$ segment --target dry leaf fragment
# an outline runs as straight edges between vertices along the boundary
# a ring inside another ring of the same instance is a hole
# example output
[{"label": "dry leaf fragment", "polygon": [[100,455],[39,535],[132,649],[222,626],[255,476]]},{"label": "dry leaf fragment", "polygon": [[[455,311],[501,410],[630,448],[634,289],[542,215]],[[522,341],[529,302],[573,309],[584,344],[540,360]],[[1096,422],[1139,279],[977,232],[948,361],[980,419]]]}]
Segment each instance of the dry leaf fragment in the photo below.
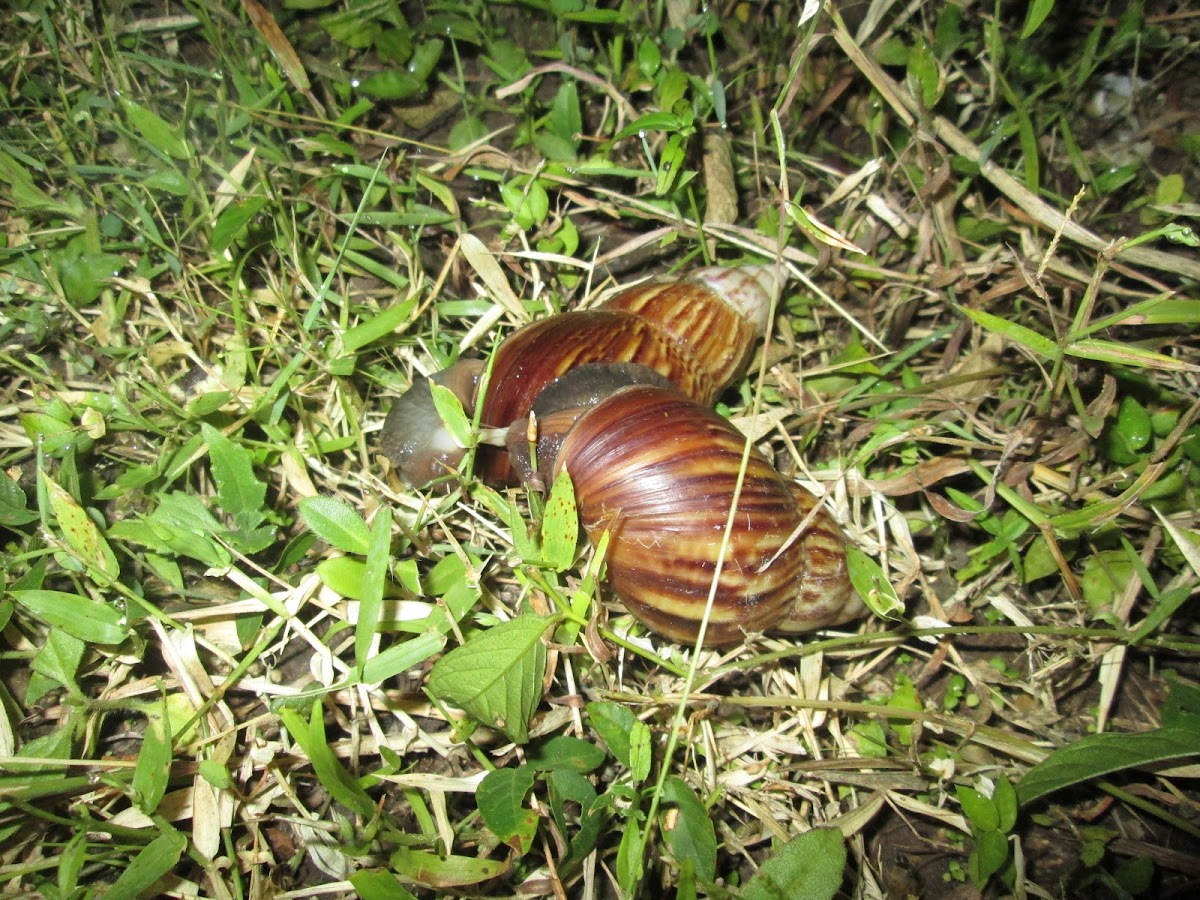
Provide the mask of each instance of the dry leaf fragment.
[{"label": "dry leaf fragment", "polygon": [[727,137],[719,131],[710,130],[705,133],[703,141],[703,168],[707,201],[704,218],[705,224],[732,224],[737,220],[738,200],[732,156]]}]

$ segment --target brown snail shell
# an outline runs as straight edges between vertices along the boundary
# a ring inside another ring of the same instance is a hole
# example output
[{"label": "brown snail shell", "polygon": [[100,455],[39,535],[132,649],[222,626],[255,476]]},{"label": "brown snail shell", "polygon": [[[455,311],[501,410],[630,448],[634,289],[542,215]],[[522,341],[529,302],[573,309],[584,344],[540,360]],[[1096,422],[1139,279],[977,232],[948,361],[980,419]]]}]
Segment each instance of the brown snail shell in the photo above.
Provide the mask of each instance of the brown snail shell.
[{"label": "brown snail shell", "polygon": [[[496,354],[480,418],[482,426],[503,429],[529,414],[536,398],[551,382],[573,369],[589,363],[630,363],[644,366],[667,378],[687,397],[707,405],[746,369],[755,341],[765,333],[773,303],[782,285],[782,275],[775,266],[752,265],[728,268],[712,267],[695,270],[685,278],[651,282],[623,291],[596,310],[574,311],[552,316],[519,329],[502,342]],[[412,389],[397,401],[385,421],[381,440],[384,452],[410,483],[420,486],[452,469],[465,451],[454,453],[449,435],[443,435],[438,417],[424,418],[434,408],[426,385],[415,381]],[[483,446],[476,456],[476,472],[486,481],[509,484],[514,478],[504,449]],[[469,391],[456,392],[470,415],[477,401],[473,381]],[[433,377],[444,383],[463,362]]]},{"label": "brown snail shell", "polygon": [[[661,387],[637,386],[623,389],[581,415],[562,440],[552,474],[568,471],[573,481],[582,523],[593,543],[608,532],[607,581],[635,617],[656,632],[685,643],[695,640],[714,576],[746,438],[713,411]],[[735,644],[748,633],[767,631],[794,633],[845,623],[863,613],[862,603],[848,581],[843,533],[809,493],[781,476],[763,456],[751,450],[706,633],[707,645]]]},{"label": "brown snail shell", "polygon": [[[707,406],[744,371],[756,340],[765,333],[782,282],[775,266],[700,269],[681,280],[648,283],[622,292],[597,310],[564,313],[526,326],[503,341],[496,354],[479,418],[505,446],[479,446],[475,470],[488,482],[509,483],[516,476],[541,490],[564,468],[572,477],[582,522],[593,544],[608,532],[607,571],[609,584],[641,622],[669,638],[690,643],[696,638],[714,576],[746,439]],[[711,645],[729,644],[757,631],[799,632],[845,623],[865,610],[848,579],[844,539],[838,527],[810,494],[781,476],[763,456],[751,451],[704,641]],[[413,484],[421,485],[452,470],[465,452],[454,446],[436,414],[427,381],[421,379],[394,404],[383,427],[383,451]],[[470,414],[474,411],[481,362],[462,361],[430,379],[453,389]],[[535,431],[536,461],[530,457],[529,431]]]}]

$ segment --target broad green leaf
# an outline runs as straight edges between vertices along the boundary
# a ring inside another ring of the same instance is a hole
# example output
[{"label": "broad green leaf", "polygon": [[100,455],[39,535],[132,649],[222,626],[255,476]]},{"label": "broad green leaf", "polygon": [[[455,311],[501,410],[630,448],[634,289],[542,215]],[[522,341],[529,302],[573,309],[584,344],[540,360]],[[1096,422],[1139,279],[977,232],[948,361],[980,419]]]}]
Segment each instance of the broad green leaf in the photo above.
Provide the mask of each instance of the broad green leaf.
[{"label": "broad green leaf", "polygon": [[617,855],[617,874],[618,884],[623,896],[635,896],[636,887],[642,880],[644,873],[645,842],[640,822],[634,818],[629,818],[624,823]]},{"label": "broad green leaf", "polygon": [[660,154],[655,190],[656,195],[662,197],[668,194],[674,189],[686,162],[686,143],[683,136],[679,132],[671,135]]},{"label": "broad green leaf", "polygon": [[152,530],[164,548],[174,553],[188,556],[212,567],[221,568],[229,565],[232,558],[229,553],[216,539],[217,535],[224,536],[228,530],[216,520],[200,497],[176,491],[160,496],[158,506],[151,515],[143,520]]},{"label": "broad green leaf", "polygon": [[500,190],[501,197],[513,217],[514,222],[523,230],[528,230],[541,223],[546,219],[549,211],[549,195],[540,182],[526,178],[516,178],[502,184]]},{"label": "broad green leaf", "polygon": [[459,622],[474,606],[481,595],[478,572],[482,561],[469,554],[466,561],[456,554],[443,557],[425,577],[426,596],[441,597],[442,604],[430,616],[429,621],[419,624],[421,629],[431,628],[443,633],[449,631],[453,623]]},{"label": "broad green leaf", "polygon": [[672,112],[654,112],[638,118],[625,127],[615,136],[614,140],[618,141],[628,137],[649,131],[655,131],[676,132],[689,122]]},{"label": "broad green leaf", "polygon": [[963,785],[956,785],[956,793],[965,815],[971,824],[973,829],[977,833],[987,830],[998,828],[1000,819],[996,805],[992,800],[974,789]]},{"label": "broad green leaf", "polygon": [[905,608],[904,603],[899,597],[877,561],[856,547],[846,546],[847,570],[852,584],[859,595],[874,614],[882,618],[899,619],[903,614]]},{"label": "broad green leaf", "polygon": [[201,432],[208,447],[211,470],[218,489],[217,499],[222,509],[232,517],[249,515],[249,520],[242,523],[242,527],[253,528],[265,518],[263,510],[268,487],[254,475],[251,455],[245,447],[231,440],[218,430],[207,423],[201,423]]},{"label": "broad green leaf", "polygon": [[44,456],[61,457],[67,449],[72,448],[78,451],[88,450],[94,442],[85,432],[59,417],[43,412],[22,413],[19,418],[23,429],[30,440],[40,447]]},{"label": "broad green leaf", "polygon": [[376,73],[358,84],[358,88],[365,93],[377,99],[392,101],[405,100],[423,93],[426,87],[425,79],[416,77],[405,69],[391,69]]},{"label": "broad green leaf", "polygon": [[138,808],[148,816],[154,813],[165,794],[169,779],[172,754],[172,742],[168,732],[167,718],[165,711],[157,715],[149,715],[146,721],[146,727],[133,776],[132,785]]},{"label": "broad green leaf", "polygon": [[809,831],[784,844],[759,869],[740,894],[741,900],[829,900],[836,895],[842,883],[846,859],[844,838],[838,830],[821,828]]},{"label": "broad green leaf", "polygon": [[335,755],[326,738],[323,717],[323,704],[318,700],[313,705],[308,722],[294,709],[284,708],[280,710],[280,718],[291,736],[301,748],[309,760],[319,781],[333,798],[367,820],[374,819],[376,809],[374,801],[367,795],[359,783],[345,768]]},{"label": "broad green leaf", "polygon": [[565,469],[555,480],[544,509],[541,529],[543,561],[560,573],[571,567],[574,562],[579,532],[579,522],[573,484],[569,474]]},{"label": "broad green leaf", "polygon": [[714,827],[706,808],[690,787],[680,778],[673,776],[666,780],[663,791],[663,802],[675,806],[663,814],[662,833],[676,861],[690,860],[697,877],[702,883],[711,883],[715,878],[717,841]]},{"label": "broad green leaf", "polygon": [[27,498],[24,491],[17,482],[6,473],[0,470],[0,526],[14,528],[35,521],[38,517],[37,513],[26,508]]},{"label": "broad green leaf", "polygon": [[72,258],[62,261],[59,267],[59,274],[64,292],[69,302],[76,306],[83,306],[91,303],[97,299],[105,288],[129,263],[124,257],[106,253],[82,253]]},{"label": "broad green leaf", "polygon": [[976,846],[969,859],[968,867],[976,888],[982,889],[991,877],[1006,864],[1009,854],[1009,846],[1006,836],[997,829],[990,829],[975,833]]},{"label": "broad green leaf", "polygon": [[236,787],[236,783],[227,768],[213,759],[204,759],[198,764],[197,769],[202,778],[210,785],[219,790],[231,790]]},{"label": "broad green leaf", "polygon": [[520,765],[512,768],[497,769],[489,772],[479,784],[476,790],[476,802],[485,824],[492,833],[503,842],[508,843],[515,837],[532,837],[531,824],[536,828],[537,814],[525,806],[525,799],[534,784],[536,774],[531,766]]},{"label": "broad green leaf", "polygon": [[349,881],[361,900],[416,900],[415,896],[403,887],[393,874],[385,870],[375,869],[371,870],[360,870],[350,876]]},{"label": "broad green leaf", "polygon": [[245,234],[250,224],[259,213],[269,202],[268,198],[260,196],[253,196],[234,202],[222,211],[214,225],[210,242],[211,251],[221,255],[236,241]]},{"label": "broad green leaf", "polygon": [[7,595],[35,616],[53,627],[60,628],[84,642],[116,646],[125,640],[127,633],[122,614],[115,609],[100,602],[75,594],[46,590],[13,590]]},{"label": "broad green leaf", "polygon": [[441,420],[458,446],[465,448],[472,446],[471,423],[464,410],[462,402],[452,390],[441,385],[431,382],[430,387],[435,407]]},{"label": "broad green leaf", "polygon": [[999,817],[999,830],[1006,834],[1014,828],[1017,820],[1019,805],[1015,789],[1011,781],[1005,775],[1001,774],[997,778],[992,798]]},{"label": "broad green leaf", "polygon": [[81,829],[75,832],[63,849],[60,859],[57,872],[57,885],[59,889],[59,896],[66,897],[82,896],[74,891],[78,883],[78,876],[84,863],[87,859],[88,835],[86,831]]},{"label": "broad green leaf", "polygon": [[481,723],[499,730],[517,744],[528,741],[528,724],[541,698],[541,685],[546,663],[546,648],[541,639],[549,623],[546,619],[531,615],[524,615],[508,622],[501,623],[477,635],[439,660],[430,673],[428,687],[432,694],[461,708]]},{"label": "broad green leaf", "polygon": [[383,651],[367,660],[363,668],[362,677],[363,682],[369,684],[378,684],[425,662],[444,648],[447,639],[441,633],[425,633],[394,644]]},{"label": "broad green leaf", "polygon": [[317,565],[316,571],[321,582],[344,598],[361,601],[363,592],[363,580],[365,576],[366,566],[364,561],[358,558],[345,556],[338,556],[325,559]]},{"label": "broad green leaf", "polygon": [[628,705],[605,701],[588,703],[586,708],[591,726],[604,741],[615,758],[627,767],[631,767],[630,742],[630,733],[637,720]]},{"label": "broad green leaf", "polygon": [[1027,772],[1017,787],[1017,795],[1023,807],[1059,789],[1126,769],[1200,755],[1200,742],[1194,729],[1175,726],[1137,733],[1107,733],[1088,736],[1055,751]]},{"label": "broad green leaf", "polygon": [[307,526],[324,541],[344,552],[366,556],[371,544],[371,533],[362,517],[349,505],[339,500],[325,497],[309,497],[299,502],[300,516]]},{"label": "broad green leaf", "polygon": [[630,762],[629,766],[634,783],[643,782],[648,778],[653,760],[652,734],[648,725],[639,720],[634,723],[630,733]]},{"label": "broad green leaf", "polygon": [[136,900],[144,895],[158,879],[170,872],[178,862],[188,842],[185,835],[167,825],[167,830],[152,841],[127,865],[118,879],[104,894],[105,900]]},{"label": "broad green leaf", "polygon": [[52,629],[49,634],[45,643],[34,658],[32,664],[33,671],[55,681],[69,690],[72,694],[79,694],[79,689],[76,683],[76,675],[83,656],[85,645],[82,640],[61,629]]},{"label": "broad green leaf", "polygon": [[192,149],[189,143],[181,137],[179,131],[156,113],[126,98],[121,98],[121,104],[127,118],[136,131],[140,133],[150,146],[162,153],[178,160],[186,160],[192,157]]},{"label": "broad green leaf", "polygon": [[1186,728],[1200,735],[1200,686],[1181,681],[1176,674],[1168,670],[1163,675],[1170,687],[1170,692],[1162,707],[1161,713],[1164,726]]},{"label": "broad green leaf", "polygon": [[67,544],[78,559],[87,566],[90,574],[102,586],[110,584],[119,577],[120,568],[115,555],[95,522],[70,494],[60,486],[45,472],[41,470],[40,475],[47,487],[51,508]]},{"label": "broad green leaf", "polygon": [[923,39],[918,36],[908,54],[907,61],[906,79],[909,90],[913,97],[919,100],[924,110],[932,110],[940,100],[942,88],[940,67],[937,58]]},{"label": "broad green leaf", "polygon": [[605,752],[591,742],[575,737],[560,735],[551,738],[544,743],[530,750],[527,756],[527,764],[539,771],[561,769],[586,774],[602,765],[606,757]]},{"label": "broad green leaf", "polygon": [[500,877],[510,869],[511,863],[465,856],[445,856],[401,847],[390,858],[392,870],[402,879],[436,889],[473,885]]},{"label": "broad green leaf", "polygon": [[1084,562],[1079,582],[1084,601],[1093,614],[1112,609],[1124,594],[1130,581],[1136,577],[1134,566],[1126,551],[1121,549],[1101,551],[1087,558]]}]

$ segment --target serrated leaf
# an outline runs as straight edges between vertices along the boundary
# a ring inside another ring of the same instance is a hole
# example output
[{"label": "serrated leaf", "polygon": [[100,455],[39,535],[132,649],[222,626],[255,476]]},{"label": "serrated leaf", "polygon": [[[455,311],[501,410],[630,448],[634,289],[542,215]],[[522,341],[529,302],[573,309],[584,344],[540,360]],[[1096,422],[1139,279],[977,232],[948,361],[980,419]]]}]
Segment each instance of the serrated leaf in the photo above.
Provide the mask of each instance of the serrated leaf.
[{"label": "serrated leaf", "polygon": [[77,558],[88,567],[90,575],[102,586],[110,584],[120,575],[120,568],[115,555],[95,522],[71,495],[54,481],[46,472],[40,470],[40,475],[47,487],[51,509],[63,534],[64,539]]},{"label": "serrated leaf", "polygon": [[1057,790],[1121,770],[1200,755],[1200,743],[1194,730],[1188,728],[1168,727],[1139,733],[1108,733],[1091,735],[1057,750],[1028,771],[1017,787],[1017,795],[1023,807]]},{"label": "serrated leaf", "polygon": [[691,860],[697,878],[706,885],[715,879],[717,842],[714,826],[704,805],[688,785],[682,779],[672,776],[665,781],[663,792],[663,802],[674,805],[674,810],[667,810],[664,814],[663,835],[677,861]]},{"label": "serrated leaf", "polygon": [[555,480],[550,494],[545,504],[541,526],[542,551],[543,561],[557,572],[563,572],[574,564],[579,531],[579,521],[573,485],[569,474],[565,469]]},{"label": "serrated leaf", "polygon": [[541,685],[546,663],[546,648],[541,639],[549,623],[539,616],[525,615],[501,624],[477,635],[439,660],[430,673],[428,684],[430,692],[466,711],[481,723],[499,730],[517,744],[528,741],[528,724],[541,698]]},{"label": "serrated leaf", "polygon": [[115,645],[124,642],[128,630],[122,623],[123,617],[117,610],[102,603],[76,594],[46,590],[13,590],[8,592],[8,596],[35,616],[53,627],[60,628],[77,638],[86,642],[107,645]]},{"label": "serrated leaf", "polygon": [[201,423],[201,432],[209,451],[210,467],[218,489],[218,502],[223,510],[238,521],[238,527],[247,530],[255,528],[265,517],[263,510],[267,488],[254,474],[251,454],[243,446],[232,441],[217,429],[206,423]]},{"label": "serrated leaf", "polygon": [[805,833],[783,845],[768,859],[741,892],[740,900],[829,900],[836,895],[842,883],[846,861],[845,840],[838,829],[819,828]]},{"label": "serrated leaf", "polygon": [[300,501],[298,507],[301,518],[309,528],[323,540],[341,551],[365,556],[370,548],[371,533],[362,517],[349,505],[336,499],[324,497],[310,497]]}]

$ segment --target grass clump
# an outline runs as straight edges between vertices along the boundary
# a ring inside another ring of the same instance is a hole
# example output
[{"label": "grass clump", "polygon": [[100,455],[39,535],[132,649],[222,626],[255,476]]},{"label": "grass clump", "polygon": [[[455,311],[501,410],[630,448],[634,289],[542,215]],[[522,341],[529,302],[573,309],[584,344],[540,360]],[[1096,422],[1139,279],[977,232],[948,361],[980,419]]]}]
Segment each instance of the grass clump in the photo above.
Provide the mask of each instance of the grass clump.
[{"label": "grass clump", "polygon": [[[1166,4],[1068,10],[1056,4],[718,4],[255,2],[214,4],[16,3],[0,53],[0,367],[2,711],[0,732],[0,881],[7,896],[438,896],[442,895],[675,896],[1172,896],[1195,886],[1197,643],[1193,597],[1200,577],[1198,344],[1196,19]],[[905,608],[856,630],[699,653],[646,636],[605,593],[598,562],[526,497],[462,479],[443,492],[403,489],[379,459],[375,436],[391,396],[531,319],[591,302],[611,285],[709,262],[778,261],[792,272],[760,371],[720,400],[782,470],[822,493],[851,536],[872,604]]]}]

